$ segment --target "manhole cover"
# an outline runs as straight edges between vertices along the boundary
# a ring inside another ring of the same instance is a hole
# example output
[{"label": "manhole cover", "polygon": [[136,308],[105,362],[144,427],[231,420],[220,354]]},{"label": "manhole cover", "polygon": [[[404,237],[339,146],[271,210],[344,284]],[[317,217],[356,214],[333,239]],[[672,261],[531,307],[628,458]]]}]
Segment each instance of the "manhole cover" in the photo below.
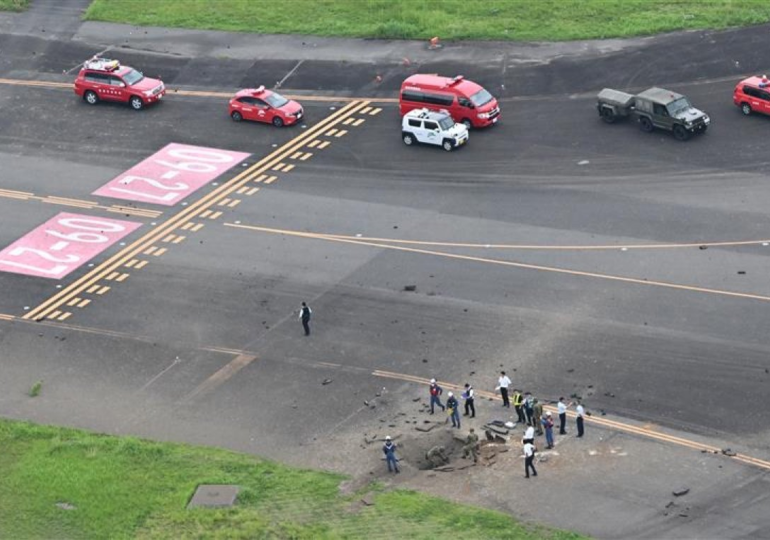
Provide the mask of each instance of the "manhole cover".
[{"label": "manhole cover", "polygon": [[203,507],[229,507],[234,505],[240,487],[232,485],[199,485],[188,505],[188,508]]}]

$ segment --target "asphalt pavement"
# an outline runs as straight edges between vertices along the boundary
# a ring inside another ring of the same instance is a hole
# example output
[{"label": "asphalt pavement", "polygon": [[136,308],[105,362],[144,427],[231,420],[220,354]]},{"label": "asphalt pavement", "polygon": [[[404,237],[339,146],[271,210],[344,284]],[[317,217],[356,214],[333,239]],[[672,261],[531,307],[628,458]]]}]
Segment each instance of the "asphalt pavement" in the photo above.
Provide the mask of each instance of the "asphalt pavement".
[{"label": "asphalt pavement", "polygon": [[[765,135],[770,118],[744,117],[732,103],[732,87],[744,75],[761,72],[767,26],[719,32],[689,32],[642,39],[570,44],[447,43],[436,51],[422,43],[193,32],[77,22],[78,5],[63,14],[56,3],[35,2],[26,15],[0,14],[0,246],[6,247],[61,211],[141,223],[136,231],[60,280],[0,272],[1,415],[105,431],[228,447],[300,465],[328,468],[367,478],[381,474],[378,450],[363,437],[397,432],[417,446],[424,386],[414,380],[432,378],[492,391],[500,368],[541,399],[582,395],[593,415],[766,459],[770,430],[761,403],[770,382],[767,263],[770,246]],[[518,502],[493,468],[459,477],[469,488],[452,498],[503,509],[526,518],[604,537],[759,537],[770,527],[763,505],[767,471],[689,448],[595,427],[586,441],[565,438],[559,454],[549,459],[528,503]],[[396,96],[401,79],[414,72],[463,73],[501,97],[502,122],[490,129],[473,131],[468,146],[451,153],[428,147],[407,148],[401,141]],[[96,189],[171,142],[245,152],[250,157],[176,206],[130,203],[92,195]],[[686,94],[714,120],[707,134],[682,143],[662,131],[646,135],[631,123],[601,124],[593,95],[606,85],[628,91],[658,84]],[[82,59],[104,50],[150,75],[160,74],[170,90],[164,102],[137,113],[123,105],[87,106],[67,87]],[[244,86],[279,84],[284,93],[305,97],[305,122],[285,130],[229,120],[225,96]],[[694,487],[693,511],[670,513],[664,508],[673,487]],[[403,482],[439,492],[459,479],[430,480],[413,470]],[[313,307],[312,336],[303,337],[296,311],[303,300]],[[611,454],[608,441],[623,447],[627,460],[589,459]],[[481,401],[483,418],[500,417],[498,403]],[[24,392],[37,380],[44,380],[42,394],[32,400]],[[58,33],[47,28],[52,16],[62,20]],[[514,458],[501,470],[520,472]],[[402,378],[383,378],[375,370],[391,372]]]}]

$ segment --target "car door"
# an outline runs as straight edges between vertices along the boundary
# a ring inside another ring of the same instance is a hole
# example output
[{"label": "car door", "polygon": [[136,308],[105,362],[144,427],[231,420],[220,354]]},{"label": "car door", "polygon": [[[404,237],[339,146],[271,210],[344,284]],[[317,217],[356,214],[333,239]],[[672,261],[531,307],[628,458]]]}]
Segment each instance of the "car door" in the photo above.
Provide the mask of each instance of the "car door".
[{"label": "car door", "polygon": [[115,75],[109,75],[109,88],[110,94],[112,99],[116,101],[128,101],[129,97],[129,93],[127,90],[127,86],[123,80],[119,77]]},{"label": "car door", "polygon": [[763,114],[770,115],[770,92],[763,90],[758,90],[758,97],[760,104],[760,110]]},{"label": "car door", "polygon": [[275,111],[263,100],[258,98],[254,98],[254,103],[256,119],[261,122],[265,122],[269,123],[272,122],[273,116],[275,115]]},{"label": "car door", "polygon": [[439,127],[437,122],[429,120],[425,120],[424,123],[424,132],[425,142],[432,144],[440,144],[441,142],[439,139]]},{"label": "car door", "polygon": [[664,105],[655,103],[653,105],[653,125],[657,127],[663,128],[668,130],[672,129],[673,121]]},{"label": "car door", "polygon": [[86,73],[85,80],[89,83],[88,88],[96,92],[100,100],[113,100],[109,83],[109,76],[102,73]]},{"label": "car door", "polygon": [[241,97],[236,100],[235,109],[239,111],[244,119],[249,120],[256,120],[256,114],[254,104],[254,99],[250,97]]}]

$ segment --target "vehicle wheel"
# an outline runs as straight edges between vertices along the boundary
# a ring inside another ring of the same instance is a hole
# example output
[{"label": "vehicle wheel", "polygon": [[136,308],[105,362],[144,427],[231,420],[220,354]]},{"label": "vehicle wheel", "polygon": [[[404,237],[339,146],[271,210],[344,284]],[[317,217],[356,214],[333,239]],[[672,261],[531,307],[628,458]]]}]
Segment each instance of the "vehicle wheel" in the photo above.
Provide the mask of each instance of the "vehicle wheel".
[{"label": "vehicle wheel", "polygon": [[645,132],[652,132],[654,127],[650,118],[644,116],[639,118],[640,129]]},{"label": "vehicle wheel", "polygon": [[133,109],[138,111],[142,109],[144,105],[144,103],[142,99],[138,96],[132,96],[129,101],[130,104]]},{"label": "vehicle wheel", "polygon": [[283,126],[284,125],[284,121],[279,117],[277,116],[272,119],[272,123],[274,126],[279,128]]},{"label": "vehicle wheel", "polygon": [[88,90],[90,91],[86,91],[83,97],[86,102],[91,105],[95,105],[98,103],[99,99],[96,93],[92,91]]},{"label": "vehicle wheel", "polygon": [[615,112],[611,109],[604,106],[601,110],[601,117],[604,122],[610,124],[614,123],[616,119]]},{"label": "vehicle wheel", "polygon": [[412,135],[409,133],[406,133],[402,134],[402,139],[404,143],[408,146],[410,146],[414,143],[414,139]]},{"label": "vehicle wheel", "polygon": [[747,116],[751,114],[752,110],[751,106],[747,103],[742,103],[740,108],[742,113]]},{"label": "vehicle wheel", "polygon": [[239,122],[243,120],[243,118],[242,114],[238,111],[233,111],[231,115],[232,120],[236,122]]},{"label": "vehicle wheel", "polygon": [[448,152],[453,150],[454,146],[454,145],[453,141],[449,139],[445,139],[442,144],[442,147]]},{"label": "vehicle wheel", "polygon": [[673,134],[676,139],[682,141],[688,140],[690,137],[690,133],[681,125],[678,124],[673,127]]},{"label": "vehicle wheel", "polygon": [[473,125],[469,118],[464,118],[461,123],[466,126],[466,128],[470,131],[473,127]]}]

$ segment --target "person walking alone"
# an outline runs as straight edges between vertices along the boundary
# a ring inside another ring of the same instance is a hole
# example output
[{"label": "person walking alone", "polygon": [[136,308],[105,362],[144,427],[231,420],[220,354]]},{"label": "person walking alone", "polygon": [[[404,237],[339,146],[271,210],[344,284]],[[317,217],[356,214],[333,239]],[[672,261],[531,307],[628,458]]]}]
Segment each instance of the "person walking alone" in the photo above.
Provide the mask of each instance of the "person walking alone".
[{"label": "person walking alone", "polygon": [[306,302],[301,302],[301,308],[299,314],[299,319],[304,327],[305,336],[310,336],[310,329],[309,322],[311,317],[312,311]]},{"label": "person walking alone", "polygon": [[434,414],[434,409],[435,405],[441,406],[442,411],[445,411],[445,406],[441,402],[440,397],[444,390],[437,384],[436,379],[431,379],[429,391],[430,393],[430,415]]},{"label": "person walking alone", "polygon": [[460,422],[459,405],[458,400],[454,396],[452,392],[449,392],[446,407],[449,411],[449,415],[452,421],[452,426],[459,429],[461,426]]},{"label": "person walking alone", "polygon": [[503,402],[503,407],[510,408],[510,403],[508,393],[508,389],[511,384],[511,380],[506,375],[505,371],[501,371],[501,374],[498,380],[498,385],[496,389],[500,390],[501,395]]},{"label": "person walking alone", "polygon": [[528,442],[523,445],[523,451],[525,459],[525,478],[530,478],[529,472],[530,468],[532,471],[532,475],[537,477],[537,472],[534,466],[534,458],[536,449],[533,443]]},{"label": "person walking alone", "polygon": [[585,411],[580,400],[578,399],[576,409],[576,417],[577,429],[578,433],[577,436],[578,438],[583,437],[584,433],[584,419]]},{"label": "person walking alone", "polygon": [[465,409],[464,416],[470,416],[471,418],[475,418],[475,406],[474,401],[475,395],[473,387],[469,383],[465,383],[465,390],[462,396],[465,401]]},{"label": "person walking alone", "polygon": [[547,411],[546,416],[542,418],[541,423],[545,430],[545,434],[547,446],[547,449],[551,449],[554,447],[553,430],[554,424],[551,411]]},{"label": "person walking alone", "polygon": [[384,445],[383,446],[383,451],[385,455],[388,469],[389,472],[394,473],[392,472],[399,473],[400,471],[397,464],[398,460],[395,455],[396,447],[395,443],[393,443],[390,436],[386,436]]}]

